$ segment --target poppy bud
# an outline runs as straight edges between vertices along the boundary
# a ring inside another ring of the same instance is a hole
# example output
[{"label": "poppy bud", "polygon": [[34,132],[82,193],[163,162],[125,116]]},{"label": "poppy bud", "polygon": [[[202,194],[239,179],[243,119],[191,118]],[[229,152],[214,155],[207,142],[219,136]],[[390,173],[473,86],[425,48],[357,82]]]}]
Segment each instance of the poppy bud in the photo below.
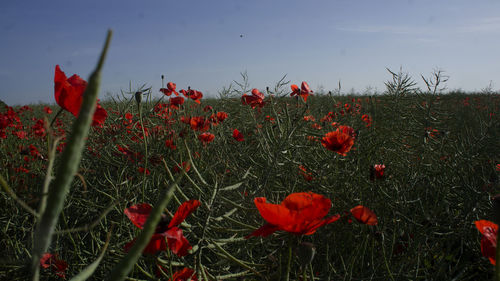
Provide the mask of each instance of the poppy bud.
[{"label": "poppy bud", "polygon": [[161,75],[161,79],[163,80],[164,79],[164,75]]},{"label": "poppy bud", "polygon": [[315,245],[309,242],[303,242],[298,246],[297,250],[297,254],[299,261],[299,262],[302,266],[306,266],[312,262],[316,251]]},{"label": "poppy bud", "polygon": [[142,102],[142,92],[136,92],[135,94],[135,98],[138,105],[139,104]]}]

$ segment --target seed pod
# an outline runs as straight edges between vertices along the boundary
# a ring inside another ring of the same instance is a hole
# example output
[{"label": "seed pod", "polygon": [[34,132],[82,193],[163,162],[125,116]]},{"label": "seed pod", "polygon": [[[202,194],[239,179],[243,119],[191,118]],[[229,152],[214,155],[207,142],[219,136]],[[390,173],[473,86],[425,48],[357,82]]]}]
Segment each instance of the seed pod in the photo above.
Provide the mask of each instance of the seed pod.
[{"label": "seed pod", "polygon": [[141,104],[142,100],[142,92],[138,91],[140,92],[136,92],[135,95],[135,97],[137,104]]}]

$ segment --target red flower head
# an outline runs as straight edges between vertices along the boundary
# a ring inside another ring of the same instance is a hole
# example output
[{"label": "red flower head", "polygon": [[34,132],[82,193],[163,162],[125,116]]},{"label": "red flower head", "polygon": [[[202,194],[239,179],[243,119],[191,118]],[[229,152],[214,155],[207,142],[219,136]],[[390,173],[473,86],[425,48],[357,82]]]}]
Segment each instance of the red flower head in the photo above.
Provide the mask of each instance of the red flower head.
[{"label": "red flower head", "polygon": [[349,152],[354,143],[354,138],[350,135],[345,133],[338,129],[337,131],[327,133],[321,140],[322,145],[327,149],[336,152],[341,155],[345,156],[347,152]]},{"label": "red flower head", "polygon": [[264,100],[265,97],[263,93],[262,93],[257,89],[256,90],[255,88],[251,90],[252,95],[243,94],[242,99],[242,104],[246,105],[246,104],[250,105],[252,109],[253,109],[258,106],[260,108],[261,108],[265,105]]},{"label": "red flower head", "polygon": [[364,224],[371,225],[377,225],[378,221],[377,217],[374,212],[369,209],[366,207],[359,205],[350,210],[355,219],[359,222]]},{"label": "red flower head", "polygon": [[181,172],[183,169],[186,173],[190,171],[191,165],[184,161],[179,165],[180,164],[176,164],[173,168],[174,172],[177,173],[181,173]]},{"label": "red flower head", "polygon": [[[54,81],[55,98],[58,105],[71,113],[76,117],[78,116],[83,99],[83,95],[87,85],[87,82],[77,75],[75,74],[68,79],[65,75],[65,73],[61,71],[59,65],[56,65]],[[92,126],[98,125],[102,125],[107,117],[107,111],[98,104],[97,105],[93,118]]]},{"label": "red flower head", "polygon": [[[177,227],[180,224],[193,212],[201,205],[200,201],[196,200],[189,200],[181,205],[176,212],[173,217],[169,222],[166,216],[162,214],[162,218],[149,242],[149,243],[143,251],[143,253],[155,254],[159,251],[165,251],[167,248],[167,243],[172,252],[181,257],[187,255],[187,251],[192,248],[187,239],[183,235],[182,230]],[[124,210],[124,212],[134,225],[141,229],[142,229],[152,210],[152,206],[147,203],[134,205]],[[135,242],[135,239],[125,245],[125,251],[129,251]],[[164,241],[166,237],[167,242]]]},{"label": "red flower head", "polygon": [[203,132],[208,130],[210,128],[210,124],[211,124],[209,120],[205,119],[206,118],[202,116],[198,116],[196,117],[192,117],[190,118],[189,123],[191,127],[192,130],[199,131]]},{"label": "red flower head", "polygon": [[497,239],[498,225],[490,221],[484,220],[475,221],[476,228],[482,233],[481,243],[481,251],[484,257],[488,258],[491,264],[496,265],[496,261],[495,254],[496,256]]},{"label": "red flower head", "polygon": [[172,93],[178,96],[179,94],[180,93],[176,92],[176,84],[172,82],[168,82],[170,83],[167,83],[167,88],[161,88],[160,91],[164,94],[168,96],[172,95]]},{"label": "red flower head", "polygon": [[186,281],[190,280],[193,281],[197,281],[198,279],[194,271],[194,270],[187,268],[183,268],[183,269],[176,272],[174,274],[169,280],[170,281]]},{"label": "red flower head", "polygon": [[182,97],[173,97],[171,98],[170,99],[170,108],[173,108],[178,109],[179,107],[180,104],[181,106],[184,102],[184,98]]},{"label": "red flower head", "polygon": [[370,168],[370,178],[372,181],[376,179],[374,178],[380,179],[384,177],[384,174],[386,166],[383,164],[376,164],[371,167]]},{"label": "red flower head", "polygon": [[187,91],[183,89],[180,92],[186,97],[194,100],[196,103],[201,104],[201,102],[200,100],[203,96],[202,92],[194,90],[189,87]]},{"label": "red flower head", "polygon": [[311,172],[308,172],[306,168],[302,165],[299,165],[299,174],[301,174],[307,182],[308,181],[312,181],[314,179]]},{"label": "red flower head", "polygon": [[51,114],[52,113],[52,109],[50,107],[46,106],[45,105],[44,110],[47,114]]},{"label": "red flower head", "polygon": [[299,90],[298,86],[294,84],[292,85],[291,86],[292,91],[291,96],[300,96],[304,99],[305,103],[307,101],[307,97],[311,94],[312,96],[313,91],[311,91],[308,84],[304,81],[301,85],[301,89]]},{"label": "red flower head", "polygon": [[268,223],[244,238],[249,238],[253,236],[267,236],[279,230],[283,230],[295,234],[311,235],[321,226],[337,221],[341,216],[337,214],[330,217],[324,218],[328,213],[331,207],[331,200],[321,195],[310,192],[292,193],[284,199],[281,204],[275,204],[267,203],[265,198],[261,197],[255,198],[254,202],[262,217]]},{"label": "red flower head", "polygon": [[217,112],[216,116],[218,121],[221,122],[223,122],[228,116],[229,115],[225,112]]},{"label": "red flower head", "polygon": [[40,266],[45,269],[50,268],[54,271],[56,275],[64,279],[65,279],[65,272],[68,267],[68,264],[63,260],[59,259],[56,255],[50,253],[46,253],[41,257],[40,262]]},{"label": "red flower head", "polygon": [[198,138],[202,143],[204,145],[205,145],[213,141],[215,137],[213,134],[207,132],[199,135]]},{"label": "red flower head", "polygon": [[234,129],[233,132],[233,137],[236,141],[240,142],[244,141],[244,137],[243,134],[236,129]]}]

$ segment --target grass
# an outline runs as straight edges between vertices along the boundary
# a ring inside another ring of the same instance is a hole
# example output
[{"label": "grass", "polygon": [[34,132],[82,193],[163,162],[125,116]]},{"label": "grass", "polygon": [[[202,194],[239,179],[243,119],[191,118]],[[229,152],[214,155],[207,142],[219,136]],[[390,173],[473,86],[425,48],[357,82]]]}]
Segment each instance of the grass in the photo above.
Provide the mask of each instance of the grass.
[{"label": "grass", "polygon": [[[266,105],[259,111],[241,103],[241,95],[250,90],[246,82],[240,83],[241,89],[227,88],[220,99],[202,99],[200,106],[189,99],[178,109],[162,115],[157,106],[167,102],[144,98],[141,104],[142,122],[133,95],[121,95],[101,105],[109,112],[104,126],[91,129],[77,174],[72,183],[49,251],[70,264],[65,274],[71,278],[98,258],[111,232],[108,250],[91,278],[102,281],[125,256],[123,246],[138,235],[139,231],[124,214],[124,209],[136,203],[156,203],[166,186],[171,185],[180,176],[172,169],[179,163],[191,161],[191,168],[179,182],[165,213],[172,215],[181,203],[190,199],[198,199],[203,204],[179,226],[193,247],[189,255],[181,258],[166,250],[155,255],[142,255],[128,276],[129,280],[168,280],[173,272],[184,267],[195,269],[198,278],[213,280],[285,280],[291,249],[290,280],[354,280],[487,280],[493,277],[494,268],[481,254],[479,233],[473,225],[475,220],[492,218],[491,199],[500,189],[499,171],[495,168],[500,161],[500,95],[492,93],[467,94],[463,93],[436,94],[411,87],[411,80],[399,79],[388,82],[391,86],[384,95],[366,96],[316,95],[304,100],[289,97],[289,86],[282,80],[266,94]],[[53,113],[47,115],[43,105],[12,108],[11,115],[21,119],[3,130],[7,137],[0,140],[1,175],[19,199],[36,211],[42,195],[42,189],[49,162],[49,148],[56,137],[66,136],[74,117],[66,111],[62,113],[52,127],[43,134],[32,128],[38,119],[52,120],[58,107],[51,105]],[[265,223],[252,201],[256,197],[266,197],[271,203],[280,203],[289,193],[311,191],[332,199],[331,214],[344,214],[357,205],[364,205],[376,213],[379,223],[375,227],[343,219],[321,228],[313,235],[296,236],[280,231],[266,238],[243,238]],[[8,276],[12,279],[28,279],[34,230],[37,220],[7,193],[1,192],[0,276]],[[325,149],[318,140],[334,129],[332,122],[353,127],[357,134],[353,149],[343,156]],[[228,118],[208,129],[216,138],[204,146],[198,139],[199,133],[180,121],[183,116],[209,116],[218,112],[227,112]],[[375,164],[386,164],[383,179],[370,180],[370,168]],[[312,244],[316,252],[311,264],[304,262],[303,254]],[[233,128],[245,135],[243,143],[232,139]],[[299,171],[300,164],[305,167],[314,180],[308,181]],[[59,278],[46,268],[42,273],[42,279]],[[54,167],[61,166],[61,152],[56,152]],[[165,146],[166,139],[172,139],[175,149]],[[157,278],[158,265],[164,266],[165,272]],[[361,117],[366,114],[372,119],[369,125]],[[13,133],[20,131],[26,132],[25,139]],[[313,116],[315,121],[306,121],[303,116]],[[150,174],[138,171],[146,166]],[[30,149],[29,145],[35,146],[39,154]],[[2,108],[2,114],[7,114],[9,108]],[[203,111],[208,104],[213,109]],[[66,142],[63,137],[58,148]],[[119,146],[128,148],[120,152]]]}]

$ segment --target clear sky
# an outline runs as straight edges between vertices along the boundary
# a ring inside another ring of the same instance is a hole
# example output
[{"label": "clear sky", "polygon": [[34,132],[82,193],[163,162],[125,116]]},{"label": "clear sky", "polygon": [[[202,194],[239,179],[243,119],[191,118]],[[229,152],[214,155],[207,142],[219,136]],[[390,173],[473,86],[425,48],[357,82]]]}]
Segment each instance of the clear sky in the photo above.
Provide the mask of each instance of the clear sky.
[{"label": "clear sky", "polygon": [[274,85],[284,74],[293,83],[308,82],[312,89],[334,90],[341,80],[343,90],[348,91],[353,88],[362,93],[369,85],[379,92],[385,91],[384,82],[391,78],[385,68],[397,70],[401,67],[420,83],[420,73],[427,77],[436,67],[444,70],[449,77],[448,89],[480,90],[492,82],[494,90],[500,88],[500,0],[368,0],[362,1],[306,0],[215,0],[211,1],[95,0],[76,1],[70,0],[27,1],[0,1],[0,99],[11,105],[53,101],[53,77],[56,63],[69,76],[75,73],[87,79],[94,67],[108,28],[114,29],[114,36],[104,70],[101,98],[107,93],[118,94],[120,89],[128,90],[130,80],[134,89],[145,83],[159,96],[162,73],[180,89],[190,86],[212,97],[234,80],[240,80],[240,73],[246,71],[251,86],[262,89]]}]

